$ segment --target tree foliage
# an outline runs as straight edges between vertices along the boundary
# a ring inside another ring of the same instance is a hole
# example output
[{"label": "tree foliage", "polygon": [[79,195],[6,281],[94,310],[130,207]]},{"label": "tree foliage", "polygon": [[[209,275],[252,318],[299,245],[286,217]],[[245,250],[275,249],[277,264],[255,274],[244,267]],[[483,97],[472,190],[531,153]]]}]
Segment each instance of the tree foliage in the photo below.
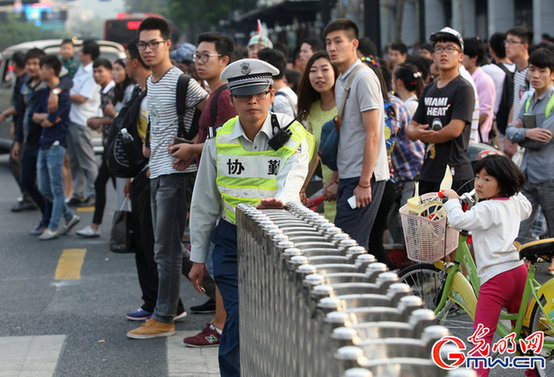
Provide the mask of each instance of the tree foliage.
[{"label": "tree foliage", "polygon": [[232,9],[232,2],[227,0],[217,0],[194,2],[192,1],[168,0],[168,16],[179,28],[195,35],[203,31],[207,31],[217,29],[221,19],[228,19]]},{"label": "tree foliage", "polygon": [[125,0],[125,8],[127,12],[132,13],[157,13],[166,16],[168,8],[167,6],[168,0]]},{"label": "tree foliage", "polygon": [[[214,30],[222,31],[219,26],[221,20],[228,20],[234,10],[243,13],[250,11],[256,8],[257,0],[237,0],[233,1],[229,0],[193,1],[173,0],[126,0],[126,11],[132,13],[158,13],[172,21],[175,26],[179,28],[182,33],[184,32],[189,40],[202,32]],[[255,24],[251,27],[255,28]]]}]

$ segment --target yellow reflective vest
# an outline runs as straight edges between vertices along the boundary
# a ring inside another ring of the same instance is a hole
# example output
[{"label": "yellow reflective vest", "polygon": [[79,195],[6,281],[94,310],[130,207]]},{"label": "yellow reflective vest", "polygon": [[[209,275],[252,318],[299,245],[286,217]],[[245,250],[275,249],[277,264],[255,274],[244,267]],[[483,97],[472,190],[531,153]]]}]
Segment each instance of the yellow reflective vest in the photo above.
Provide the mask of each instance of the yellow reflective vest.
[{"label": "yellow reflective vest", "polygon": [[308,133],[300,123],[296,122],[290,126],[292,134],[288,142],[278,150],[248,151],[244,149],[239,138],[232,139],[231,135],[238,118],[238,116],[227,121],[218,131],[216,136],[217,158],[216,156],[217,172],[216,183],[223,201],[224,211],[223,217],[234,224],[236,223],[235,214],[235,209],[238,204],[243,203],[254,205],[260,203],[261,199],[274,197],[277,190],[277,180],[278,174],[290,157],[295,154],[303,140],[307,139],[310,157],[313,153],[314,144],[312,135]]}]

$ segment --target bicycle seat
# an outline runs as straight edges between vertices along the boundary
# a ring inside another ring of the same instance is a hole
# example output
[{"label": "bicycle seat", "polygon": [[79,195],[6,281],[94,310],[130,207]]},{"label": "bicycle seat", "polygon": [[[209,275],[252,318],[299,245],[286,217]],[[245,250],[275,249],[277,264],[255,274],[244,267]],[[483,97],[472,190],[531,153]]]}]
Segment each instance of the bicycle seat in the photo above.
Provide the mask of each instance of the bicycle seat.
[{"label": "bicycle seat", "polygon": [[525,258],[532,262],[536,262],[537,258],[541,258],[548,261],[554,256],[554,238],[549,238],[545,239],[537,240],[531,238],[523,237],[519,237],[514,241],[514,245],[520,254],[520,258]]}]

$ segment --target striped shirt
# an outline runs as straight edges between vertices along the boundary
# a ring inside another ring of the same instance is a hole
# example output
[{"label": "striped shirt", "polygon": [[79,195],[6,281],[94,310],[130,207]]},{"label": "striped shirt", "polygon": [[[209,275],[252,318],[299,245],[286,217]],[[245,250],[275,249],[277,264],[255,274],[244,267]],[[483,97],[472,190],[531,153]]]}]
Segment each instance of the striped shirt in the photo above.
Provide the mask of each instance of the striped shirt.
[{"label": "striped shirt", "polygon": [[512,119],[517,119],[518,117],[521,106],[521,99],[523,95],[529,88],[527,79],[528,67],[527,67],[522,70],[516,70],[514,77],[514,91],[513,110],[513,114]]},{"label": "striped shirt", "polygon": [[[197,171],[197,166],[195,162],[190,165],[183,171],[177,171],[171,165],[174,160],[170,155],[168,151],[168,145],[178,133],[178,120],[176,102],[176,91],[178,79],[183,72],[176,67],[172,67],[156,82],[152,82],[152,75],[147,78],[147,90],[148,110],[150,125],[150,146],[151,154],[149,162],[151,179],[164,175],[179,173],[188,173]],[[185,128],[189,132],[193,117],[195,106],[208,96],[207,92],[192,78],[189,82],[186,98]]]}]

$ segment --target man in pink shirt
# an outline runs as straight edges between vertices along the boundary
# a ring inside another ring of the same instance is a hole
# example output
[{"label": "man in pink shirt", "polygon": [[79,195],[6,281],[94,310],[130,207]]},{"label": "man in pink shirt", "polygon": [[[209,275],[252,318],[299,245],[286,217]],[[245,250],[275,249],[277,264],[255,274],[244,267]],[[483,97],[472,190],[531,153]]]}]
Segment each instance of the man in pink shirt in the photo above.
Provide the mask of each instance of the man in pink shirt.
[{"label": "man in pink shirt", "polygon": [[479,101],[479,141],[485,143],[489,143],[489,134],[492,128],[494,117],[494,107],[496,96],[496,88],[493,80],[481,67],[485,62],[485,54],[487,45],[477,37],[464,39],[464,52],[463,65],[472,76],[478,93]]}]

